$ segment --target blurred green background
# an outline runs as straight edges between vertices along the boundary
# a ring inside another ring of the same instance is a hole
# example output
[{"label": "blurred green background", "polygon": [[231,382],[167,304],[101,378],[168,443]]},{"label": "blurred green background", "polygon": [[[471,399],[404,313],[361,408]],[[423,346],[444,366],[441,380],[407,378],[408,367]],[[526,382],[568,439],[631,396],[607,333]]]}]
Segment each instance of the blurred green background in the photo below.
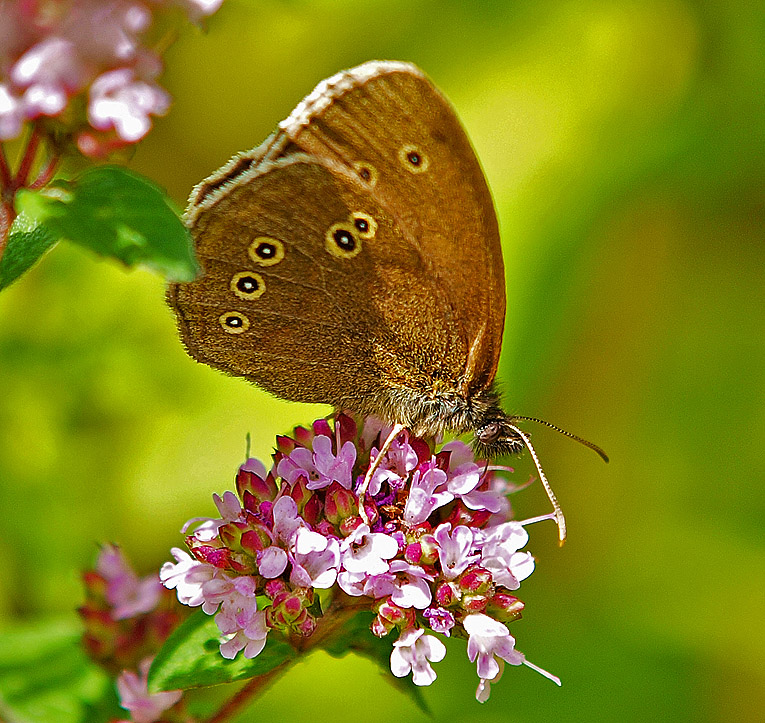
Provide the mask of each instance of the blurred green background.
[{"label": "blurred green background", "polygon": [[[606,447],[612,464],[547,429],[533,429],[538,450],[570,522],[569,542],[558,550],[553,526],[533,528],[530,546],[538,568],[521,590],[527,613],[512,629],[528,658],[563,678],[561,690],[526,668],[509,668],[484,707],[472,699],[477,679],[458,641],[437,669],[438,681],[424,692],[437,721],[762,721],[765,715],[765,156],[765,34],[761,5],[740,1],[428,2],[424,0],[227,0],[203,34],[189,25],[169,51],[163,83],[175,97],[169,116],[160,119],[129,165],[166,187],[181,207],[192,186],[238,151],[258,144],[319,80],[343,68],[374,58],[411,60],[423,68],[456,105],[485,169],[499,213],[505,251],[508,309],[500,376],[508,410],[549,419]],[[7,620],[72,610],[81,600],[78,570],[91,563],[97,541],[118,541],[142,571],[155,569],[181,539],[178,529],[188,517],[213,513],[210,494],[229,489],[249,431],[257,456],[267,457],[274,436],[324,410],[280,401],[189,360],[178,342],[159,278],[140,271],[129,273],[69,246],[60,246],[0,298],[0,615]],[[283,677],[244,719],[347,721],[425,720],[364,661],[315,656]],[[532,488],[515,499],[519,515],[548,510],[541,490]],[[518,460],[519,476],[527,478],[528,460]]]}]

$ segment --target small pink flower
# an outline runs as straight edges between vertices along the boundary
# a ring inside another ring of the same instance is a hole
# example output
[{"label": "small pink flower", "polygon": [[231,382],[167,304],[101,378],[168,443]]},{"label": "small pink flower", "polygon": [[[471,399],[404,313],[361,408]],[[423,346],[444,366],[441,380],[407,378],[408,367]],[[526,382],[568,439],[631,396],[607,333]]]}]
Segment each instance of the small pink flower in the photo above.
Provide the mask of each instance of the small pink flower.
[{"label": "small pink flower", "polygon": [[463,626],[469,637],[467,652],[470,661],[475,662],[477,657],[477,670],[479,678],[490,680],[496,677],[499,672],[499,665],[496,658],[500,658],[514,665],[519,665],[523,663],[523,655],[514,649],[515,641],[505,625],[481,613],[466,616],[463,620]]},{"label": "small pink flower", "polygon": [[220,570],[209,563],[200,562],[178,548],[172,548],[171,552],[176,559],[176,563],[167,562],[162,565],[159,577],[164,586],[170,589],[176,589],[178,599],[181,603],[192,607],[201,606],[206,614],[212,614],[216,612],[221,601],[233,587],[232,580]]},{"label": "small pink flower", "polygon": [[130,711],[133,723],[153,723],[161,718],[164,712],[170,708],[182,698],[182,691],[165,691],[154,694],[148,694],[147,680],[152,658],[146,658],[139,664],[139,673],[125,670],[118,677],[116,683],[121,707]]},{"label": "small pink flower", "polygon": [[279,577],[287,567],[288,561],[287,553],[279,547],[275,546],[270,546],[258,554],[258,573],[267,579],[271,579]]},{"label": "small pink flower", "polygon": [[138,79],[133,69],[121,68],[116,70],[105,72],[93,81],[90,87],[88,110],[88,118],[91,125],[98,130],[115,130],[120,138],[129,143],[133,143],[141,139],[151,127],[150,115],[164,115],[170,107],[170,96],[158,86]]},{"label": "small pink flower", "polygon": [[448,580],[453,580],[471,564],[481,557],[477,554],[470,554],[473,548],[474,540],[473,530],[465,526],[457,526],[450,536],[451,523],[442,523],[435,531],[435,537],[438,544],[438,553],[444,578]]},{"label": "small pink flower", "polygon": [[184,534],[192,524],[200,523],[194,530],[192,534],[195,539],[201,542],[209,542],[217,537],[220,527],[228,523],[240,519],[242,512],[242,508],[236,495],[230,491],[226,491],[222,498],[217,494],[213,494],[213,499],[221,517],[217,518],[198,517],[188,520],[181,529]]},{"label": "small pink flower", "polygon": [[526,578],[533,572],[535,564],[532,555],[527,552],[518,552],[519,548],[524,547],[528,540],[528,534],[521,524],[513,520],[494,527],[485,538],[481,554],[481,565],[491,572],[495,582],[511,590],[517,590],[520,586],[520,582]]},{"label": "small pink flower", "polygon": [[310,531],[306,528],[301,528],[296,534],[293,554],[291,556],[293,567],[290,577],[290,583],[302,587],[312,587],[322,589],[328,589],[335,583],[340,562],[340,553],[339,542],[335,539],[327,538],[318,533]]},{"label": "small pink flower", "polygon": [[403,632],[394,645],[390,658],[390,665],[392,673],[398,677],[404,677],[411,671],[414,684],[420,686],[430,685],[437,677],[429,662],[439,662],[446,656],[446,647],[442,642],[433,636],[424,634],[424,630],[412,628]]},{"label": "small pink flower", "polygon": [[396,556],[399,549],[398,543],[391,536],[381,533],[371,533],[368,526],[364,524],[356,528],[352,534],[344,540],[341,546],[342,560],[342,567],[349,572],[361,572],[371,576],[378,575],[388,571],[389,565],[387,561]]},{"label": "small pink flower", "polygon": [[106,596],[108,601],[114,608],[112,615],[115,620],[121,620],[149,612],[154,609],[159,601],[162,589],[162,584],[156,574],[139,578],[128,564],[121,552],[116,546],[108,545],[103,547],[96,565],[96,569],[104,578],[107,582]]},{"label": "small pink flower", "polygon": [[[419,462],[416,452],[408,443],[395,440],[378,467],[371,479],[368,492],[370,496],[378,495],[383,483],[387,483],[395,488],[401,489],[409,475],[417,466]],[[377,455],[378,450],[373,447],[372,452],[373,459]]]},{"label": "small pink flower", "polygon": [[424,472],[420,469],[415,471],[411,484],[403,515],[406,523],[412,527],[425,522],[434,510],[448,503],[453,499],[453,495],[447,492],[436,493],[436,489],[446,484],[448,475],[442,470],[429,463]]},{"label": "small pink flower", "polygon": [[402,560],[394,560],[390,565],[390,571],[397,574],[394,583],[394,590],[391,595],[392,602],[403,608],[426,609],[430,604],[432,596],[428,581],[433,581],[433,576],[428,574],[421,567],[410,564]]},{"label": "small pink flower", "polygon": [[436,608],[429,608],[424,611],[423,615],[428,621],[433,631],[449,637],[451,629],[455,626],[456,622],[454,615],[449,611],[444,608],[438,607]]},{"label": "small pink flower", "polygon": [[319,476],[319,480],[310,480],[307,485],[308,489],[314,490],[329,486],[334,480],[347,489],[352,488],[352,469],[356,459],[356,448],[352,442],[346,442],[342,447],[340,452],[336,457],[332,452],[332,441],[328,436],[318,435],[313,439],[314,463]]}]

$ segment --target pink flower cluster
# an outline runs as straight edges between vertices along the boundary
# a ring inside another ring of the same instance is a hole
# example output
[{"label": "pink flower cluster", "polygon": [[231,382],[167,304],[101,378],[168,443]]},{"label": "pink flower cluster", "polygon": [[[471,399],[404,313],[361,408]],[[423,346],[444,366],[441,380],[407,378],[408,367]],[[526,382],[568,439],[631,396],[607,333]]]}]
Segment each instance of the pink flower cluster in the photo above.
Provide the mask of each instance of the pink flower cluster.
[{"label": "pink flower cluster", "polygon": [[238,470],[235,493],[213,496],[221,517],[193,519],[185,527],[190,554],[176,548],[171,551],[176,561],[164,563],[159,576],[167,588],[175,588],[179,601],[214,616],[221,633],[220,653],[231,659],[242,649],[247,658],[260,654],[272,629],[290,636],[310,636],[321,622],[314,591],[332,589],[343,605],[376,612],[370,631],[381,638],[398,628],[390,660],[391,672],[400,678],[411,673],[415,685],[429,685],[437,677],[431,665],[446,656],[444,643],[431,633],[468,639],[467,657],[477,664],[479,701],[488,699],[490,683],[500,676],[504,663],[528,665],[560,684],[557,678],[526,662],[506,624],[520,617],[524,604],[513,594],[534,570],[534,558],[523,549],[529,539],[523,524],[553,517],[548,515],[526,521],[512,521],[507,494],[517,489],[496,474],[502,470],[476,461],[468,445],[454,440],[435,454],[428,442],[403,431],[390,447],[371,478],[365,498],[366,523],[359,513],[357,492],[389,429],[369,419],[360,431],[354,418],[340,413],[332,426],[325,418],[314,423],[312,430],[296,428],[294,438],[279,437],[271,471],[252,458]]},{"label": "pink flower cluster", "polygon": [[[91,156],[103,155],[113,148],[139,141],[151,127],[150,115],[163,115],[169,107],[170,97],[155,81],[163,66],[156,51],[142,44],[160,8],[174,3],[157,0],[22,0],[0,3],[0,142],[20,135],[24,123],[43,116],[56,117],[70,130],[77,125],[76,141],[81,152]],[[193,20],[214,13],[224,0],[176,0]],[[84,106],[90,128],[77,117],[79,105]]]}]

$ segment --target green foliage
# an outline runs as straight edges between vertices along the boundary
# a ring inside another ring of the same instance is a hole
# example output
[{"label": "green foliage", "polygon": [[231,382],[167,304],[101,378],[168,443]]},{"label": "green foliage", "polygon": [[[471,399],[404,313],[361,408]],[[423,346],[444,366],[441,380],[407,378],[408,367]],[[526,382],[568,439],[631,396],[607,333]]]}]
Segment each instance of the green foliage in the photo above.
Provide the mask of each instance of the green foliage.
[{"label": "green foliage", "polygon": [[13,253],[8,271],[3,273],[4,264],[0,265],[0,285],[6,286],[35,261],[55,240],[66,239],[83,246],[102,256],[116,259],[129,267],[142,265],[158,272],[173,280],[186,281],[193,279],[199,271],[188,233],[163,191],[146,178],[119,166],[97,166],[87,170],[72,180],[57,180],[40,191],[20,191],[17,200],[21,221],[17,231],[15,223],[9,245],[9,253]]},{"label": "green foliage", "polygon": [[221,684],[255,677],[266,674],[295,657],[293,648],[275,635],[270,635],[263,651],[253,659],[245,658],[241,652],[232,661],[221,656],[219,647],[220,633],[213,617],[198,610],[177,629],[167,640],[153,662],[149,676],[149,691],[154,692],[163,690],[186,689]]},{"label": "green foliage", "polygon": [[0,262],[0,291],[8,286],[36,263],[57,241],[57,235],[37,218],[25,211],[17,216],[12,225],[6,247]]},{"label": "green foliage", "polygon": [[81,646],[81,628],[74,618],[37,623],[0,631],[0,719],[21,723],[101,723],[125,713],[118,705],[113,682],[104,672],[87,658]]}]

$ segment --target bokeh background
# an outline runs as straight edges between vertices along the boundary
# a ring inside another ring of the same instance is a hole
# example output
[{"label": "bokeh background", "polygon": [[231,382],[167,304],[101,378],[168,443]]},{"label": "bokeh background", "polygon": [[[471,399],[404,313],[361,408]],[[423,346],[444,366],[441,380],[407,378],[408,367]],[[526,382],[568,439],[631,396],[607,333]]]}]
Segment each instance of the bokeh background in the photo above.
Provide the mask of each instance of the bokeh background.
[{"label": "bokeh background", "polygon": [[[765,716],[765,161],[765,51],[762,6],[742,0],[517,2],[409,0],[227,0],[204,33],[189,25],[168,53],[164,82],[175,101],[129,164],[164,186],[181,207],[192,186],[235,152],[258,144],[318,80],[371,58],[402,59],[418,63],[452,100],[468,130],[495,195],[505,251],[508,305],[500,378],[509,410],[549,419],[604,446],[613,459],[607,467],[593,453],[543,428],[532,430],[537,447],[570,522],[569,542],[559,550],[553,526],[535,526],[529,547],[538,559],[537,571],[521,588],[527,613],[513,628],[522,652],[563,679],[561,690],[526,668],[508,670],[484,707],[474,701],[475,673],[457,640],[425,695],[437,721],[762,721]],[[129,273],[64,244],[0,297],[0,612],[5,621],[71,612],[81,599],[78,571],[92,562],[97,541],[117,541],[144,572],[159,567],[187,517],[212,513],[211,492],[229,489],[250,431],[256,455],[268,456],[274,435],[325,410],[281,401],[189,360],[178,342],[159,278],[141,271]],[[243,719],[356,721],[425,720],[364,661],[316,656],[290,670]],[[532,488],[514,500],[520,515],[548,509],[541,490]],[[519,477],[526,479],[529,461],[518,460]]]}]

